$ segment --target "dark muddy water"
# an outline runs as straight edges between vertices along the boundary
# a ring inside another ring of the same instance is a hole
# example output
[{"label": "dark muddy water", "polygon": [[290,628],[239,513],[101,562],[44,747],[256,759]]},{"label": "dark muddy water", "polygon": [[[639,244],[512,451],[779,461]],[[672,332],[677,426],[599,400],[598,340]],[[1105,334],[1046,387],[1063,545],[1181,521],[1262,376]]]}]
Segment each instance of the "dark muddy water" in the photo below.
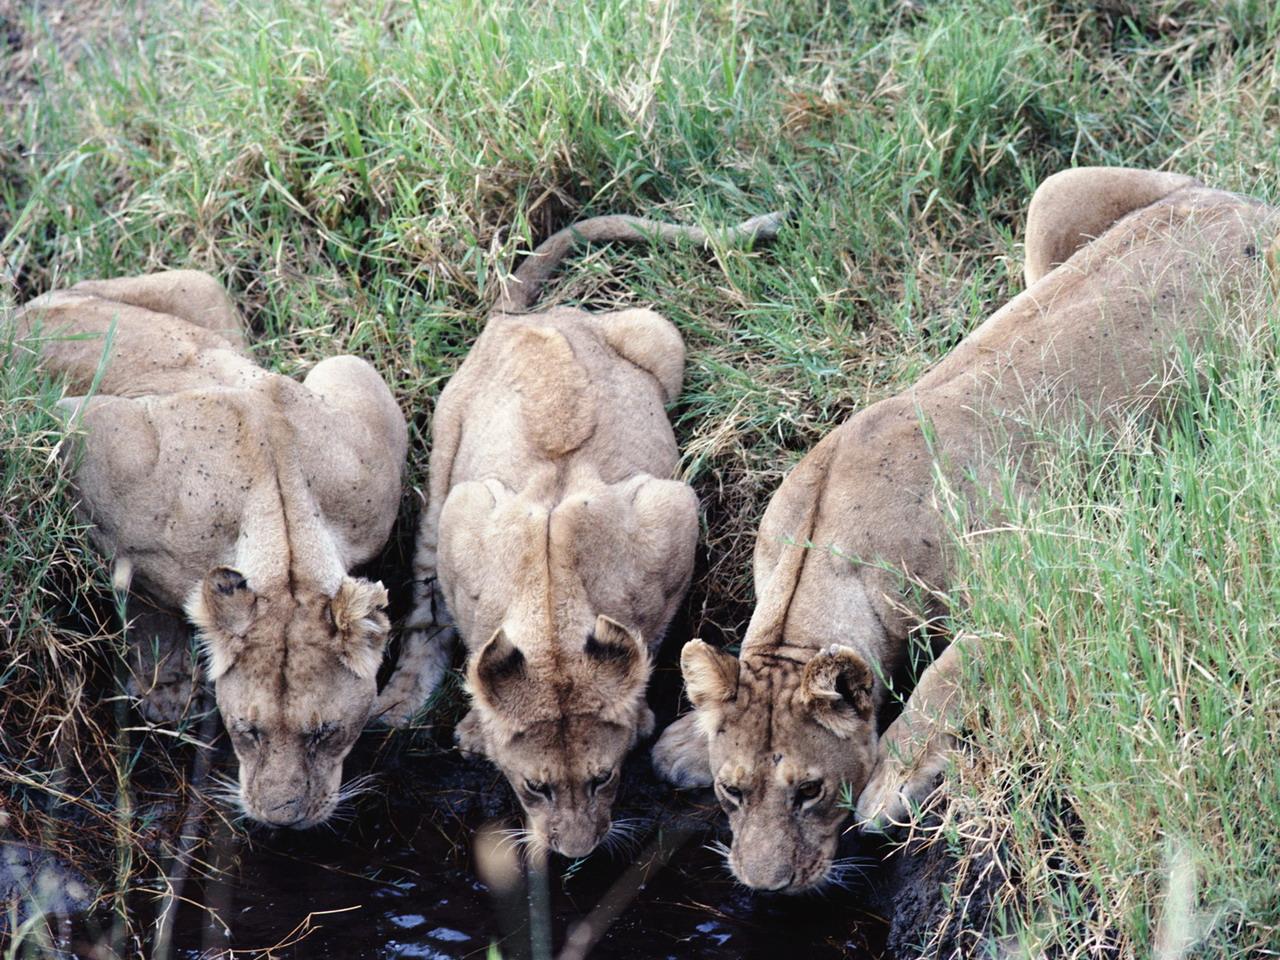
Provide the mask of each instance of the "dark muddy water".
[{"label": "dark muddy water", "polygon": [[[115,940],[117,955],[198,959],[230,955],[247,960],[271,958],[502,958],[506,960],[565,958],[864,958],[884,956],[889,924],[877,911],[893,912],[895,879],[874,865],[862,887],[794,897],[758,896],[735,884],[710,843],[729,840],[727,827],[710,791],[679,794],[657,780],[649,765],[649,742],[637,748],[627,762],[614,817],[634,824],[634,842],[620,850],[600,851],[577,863],[554,857],[540,876],[519,869],[501,885],[478,852],[477,837],[485,830],[517,826],[518,804],[495,767],[451,750],[451,723],[415,734],[367,732],[346,763],[346,778],[375,773],[376,785],[337,823],[307,831],[232,830],[215,812],[189,822],[183,832],[195,837],[198,863],[180,888],[170,948],[111,937],[109,915],[63,926],[61,958],[110,956],[99,947]],[[676,641],[670,638],[649,691],[660,729],[673,719],[681,700]],[[235,776],[228,743],[211,716],[202,738],[217,735],[213,772]],[[142,897],[129,905],[134,930],[155,929],[156,899]],[[842,854],[878,855],[851,839]]]},{"label": "dark muddy water", "polygon": [[296,944],[273,950],[271,956],[309,958],[483,958],[494,944],[504,958],[538,957],[531,943],[549,944],[553,954],[592,942],[587,955],[600,958],[871,957],[880,955],[884,925],[868,909],[868,891],[850,891],[799,898],[756,897],[732,883],[718,856],[705,845],[716,838],[716,811],[699,798],[667,796],[653,779],[642,751],[629,765],[620,816],[638,819],[643,828],[633,850],[597,854],[577,864],[556,858],[548,866],[544,900],[524,876],[502,894],[482,883],[474,842],[477,829],[488,823],[513,826],[514,799],[493,767],[449,753],[425,753],[399,758],[377,794],[366,798],[351,822],[333,830],[214,837],[213,852],[218,878],[189,884],[175,924],[174,955],[193,959],[230,948],[260,950],[295,938]]}]

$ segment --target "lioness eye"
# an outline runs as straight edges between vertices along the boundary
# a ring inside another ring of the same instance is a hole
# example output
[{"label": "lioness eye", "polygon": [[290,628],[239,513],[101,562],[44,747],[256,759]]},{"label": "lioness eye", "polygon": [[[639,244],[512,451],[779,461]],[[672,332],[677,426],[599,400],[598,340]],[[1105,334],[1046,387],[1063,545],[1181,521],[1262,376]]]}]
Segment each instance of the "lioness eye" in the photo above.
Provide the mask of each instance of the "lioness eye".
[{"label": "lioness eye", "polygon": [[549,784],[534,781],[527,779],[524,782],[525,789],[529,792],[538,796],[546,800],[552,800],[552,789]]},{"label": "lioness eye", "polygon": [[590,790],[593,794],[613,780],[615,771],[610,770],[591,779],[588,784]]},{"label": "lioness eye", "polygon": [[822,782],[814,779],[801,784],[796,788],[795,796],[797,803],[803,803],[817,798],[822,792]]}]

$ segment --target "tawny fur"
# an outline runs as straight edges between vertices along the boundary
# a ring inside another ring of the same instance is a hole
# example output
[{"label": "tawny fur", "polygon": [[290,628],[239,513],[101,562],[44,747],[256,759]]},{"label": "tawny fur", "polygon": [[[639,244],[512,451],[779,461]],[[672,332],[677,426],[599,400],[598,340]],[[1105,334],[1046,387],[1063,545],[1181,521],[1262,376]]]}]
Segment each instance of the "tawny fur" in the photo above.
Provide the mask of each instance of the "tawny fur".
[{"label": "tawny fur", "polygon": [[[242,322],[217,280],[196,271],[83,283],[38,297],[16,315],[17,332],[39,351],[45,368],[64,377],[72,394],[61,406],[84,434],[73,450],[79,505],[97,544],[116,564],[118,588],[138,588],[169,612],[186,611],[202,636],[216,697],[241,763],[241,799],[250,815],[271,823],[305,825],[328,817],[338,791],[342,761],[364,724],[376,694],[375,675],[388,631],[382,585],[348,576],[349,569],[372,558],[385,543],[398,508],[407,437],[406,422],[374,368],[354,356],[334,357],[317,364],[302,383],[264,370],[247,357]],[[166,688],[192,679],[166,656],[155,676],[168,682],[147,700],[154,714],[182,708],[186,697]],[[163,634],[148,621],[145,639]]]},{"label": "tawny fur", "polygon": [[[803,889],[827,879],[844,817],[838,804],[843,787],[852,790],[860,822],[878,825],[898,820],[932,791],[951,747],[958,677],[973,640],[956,642],[924,672],[901,716],[876,740],[886,681],[901,668],[918,614],[905,593],[901,571],[938,592],[949,588],[945,527],[935,499],[935,468],[958,490],[976,499],[995,482],[995,465],[1029,452],[1032,426],[1075,416],[1105,424],[1138,412],[1159,418],[1180,340],[1195,348],[1227,315],[1246,325],[1261,320],[1246,309],[1268,285],[1263,257],[1280,229],[1280,212],[1252,200],[1200,186],[1188,177],[1145,171],[1085,167],[1052,176],[1036,192],[1027,215],[1026,290],[990,317],[909,390],[857,413],[822,441],[784,480],[762,519],[753,561],[757,603],[739,659],[696,643],[686,647],[681,661],[694,714],[669,728],[653,751],[658,770],[682,786],[714,783],[735,834],[731,865],[740,881],[757,888]],[[1035,488],[1032,458],[1021,457],[1025,489]],[[834,700],[808,689],[820,680]]]},{"label": "tawny fur", "polygon": [[[418,591],[398,669],[381,694],[378,711],[389,724],[405,724],[435,690],[449,664],[455,634],[461,634],[467,653],[467,687],[473,707],[457,731],[461,747],[495,761],[520,797],[537,841],[567,855],[586,855],[607,833],[622,760],[637,740],[652,731],[652,715],[644,700],[651,658],[690,583],[698,528],[696,497],[689,486],[674,479],[678,452],[665,409],[681,392],[684,345],[674,325],[647,309],[596,314],[563,307],[525,315],[541,284],[576,240],[708,239],[702,232],[618,216],[582,222],[552,237],[531,255],[505,286],[501,305],[440,397],[434,416],[428,503],[420,524],[415,569]],[[779,218],[767,216],[726,232],[726,236],[773,236]]]}]

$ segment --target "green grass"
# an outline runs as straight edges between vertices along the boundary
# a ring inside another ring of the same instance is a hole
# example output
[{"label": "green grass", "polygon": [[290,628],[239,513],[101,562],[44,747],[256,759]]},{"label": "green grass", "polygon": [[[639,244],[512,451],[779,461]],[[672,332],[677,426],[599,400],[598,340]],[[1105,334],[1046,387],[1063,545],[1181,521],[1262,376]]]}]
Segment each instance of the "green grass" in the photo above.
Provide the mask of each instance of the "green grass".
[{"label": "green grass", "polygon": [[[1028,955],[1087,955],[1110,942],[1127,955],[1147,955],[1161,928],[1169,945],[1177,928],[1206,956],[1272,956],[1280,940],[1280,781],[1274,776],[1280,737],[1280,662],[1275,641],[1280,625],[1280,492],[1280,399],[1274,390],[1280,370],[1280,309],[1274,301],[1248,308],[1273,324],[1251,342],[1229,337],[1213,353],[1183,359],[1200,374],[1186,386],[1173,425],[1156,432],[1138,422],[1117,434],[1058,432],[1046,440],[1046,478],[1034,503],[1009,504],[1000,531],[967,537],[956,596],[965,600],[954,627],[979,636],[990,655],[972,677],[970,726],[978,752],[941,832],[963,849],[994,848],[1009,872],[1010,918]],[[1184,896],[1166,893],[1179,875],[1191,885]]]},{"label": "green grass", "polygon": [[[706,552],[689,605],[694,634],[732,643],[746,623],[753,528],[783,473],[841,418],[907,384],[1021,285],[1019,239],[1026,202],[1042,177],[1071,164],[1162,166],[1273,199],[1280,165],[1280,14],[1271,2],[956,0],[761,3],[606,0],[590,4],[410,0],[185,4],[153,0],[85,21],[37,5],[19,21],[35,57],[6,80],[20,96],[0,120],[0,272],[14,301],[84,278],[172,267],[205,268],[223,279],[250,319],[258,361],[294,375],[339,350],[368,356],[392,385],[413,425],[409,481],[424,485],[431,402],[467,350],[516,255],[568,221],[621,211],[713,226],[779,207],[796,214],[784,235],[766,250],[598,251],[571,262],[543,302],[653,305],[677,322],[690,348],[685,392],[673,411],[687,474],[704,502]],[[991,665],[1010,702],[994,706],[984,777],[962,789],[1000,804],[987,811],[1017,850],[1078,870],[1071,886],[1060,867],[1026,868],[1024,918],[1074,943],[1099,930],[1134,955],[1148,954],[1166,852],[1186,835],[1204,845],[1201,895],[1206,911],[1228,903],[1205,952],[1242,955],[1280,920],[1260,881],[1276,858],[1261,809],[1227,841],[1187,817],[1243,800],[1236,766],[1197,779],[1186,808],[1154,809],[1142,797],[1178,802],[1160,766],[1128,766],[1136,745],[1169,746],[1169,730],[1104,722],[1116,714],[1084,705],[1135,702],[1163,723],[1168,705],[1140,687],[1147,666],[1194,650],[1235,679],[1266,667],[1215,628],[1248,583],[1219,579],[1190,615],[1130,670],[1070,674],[1073,736],[1055,739],[1055,755],[1024,770],[1027,740],[1001,740],[1000,709],[1056,703],[1018,672],[1050,655],[1041,646]],[[54,393],[6,364],[3,415],[5,506],[24,533],[20,558],[4,552],[0,586],[19,577],[30,589],[1,594],[7,662],[16,651],[79,642],[41,618],[75,604],[80,583],[106,583],[88,561],[46,452],[57,440],[46,411]],[[1075,536],[1002,547],[1010,556],[974,561],[986,584],[973,627],[1003,637],[1007,624],[1050,622],[1025,584],[1044,575],[1045,604],[1116,592],[1107,618],[1077,623],[1082,652],[1120,625],[1108,655],[1138,656],[1139,574]],[[1108,519],[1107,537],[1139,555],[1145,535],[1171,551],[1185,531],[1228,536],[1222,498],[1190,472],[1174,478],[1211,510],[1177,529],[1161,510],[1155,466],[1174,471],[1181,459],[1116,454],[1116,483],[1082,493],[1110,507],[1082,508],[1072,530]],[[1215,702],[1178,720],[1189,731],[1247,745],[1275,735],[1276,717],[1211,687]],[[1099,830],[1082,843],[1036,819],[1050,793]],[[1050,572],[1014,562],[1066,551]],[[408,563],[407,522],[388,559]],[[1061,657],[1077,642],[1064,625]],[[1268,483],[1265,459],[1249,467]]]}]

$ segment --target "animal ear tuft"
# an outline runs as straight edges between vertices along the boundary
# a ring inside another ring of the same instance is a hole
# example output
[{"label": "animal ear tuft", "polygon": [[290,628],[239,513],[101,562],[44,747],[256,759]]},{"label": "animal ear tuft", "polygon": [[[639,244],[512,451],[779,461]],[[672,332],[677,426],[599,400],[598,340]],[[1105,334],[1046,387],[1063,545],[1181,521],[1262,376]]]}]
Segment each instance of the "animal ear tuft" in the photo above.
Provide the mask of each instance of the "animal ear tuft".
[{"label": "animal ear tuft", "polygon": [[739,662],[737,658],[716,649],[698,638],[685,644],[682,650],[680,660],[687,696],[694,708],[699,710],[713,708],[736,698],[739,681]]},{"label": "animal ear tuft", "polygon": [[613,667],[623,674],[630,674],[636,667],[647,666],[648,653],[639,634],[634,634],[616,621],[604,615],[598,615],[593,632],[588,637],[584,650],[589,657]]},{"label": "animal ear tuft", "polygon": [[651,670],[650,653],[640,634],[630,630],[608,616],[599,615],[583,649],[590,662],[590,685],[603,704],[600,715],[604,720],[634,727],[638,737],[648,735],[639,732],[644,726],[647,709],[644,698]]},{"label": "animal ear tuft", "polygon": [[186,604],[186,613],[199,634],[208,658],[208,678],[214,682],[229,669],[244,648],[246,635],[252,623],[257,596],[250,588],[245,577],[238,570],[221,565],[210,571],[192,593]]},{"label": "animal ear tuft", "polygon": [[339,635],[338,640],[339,658],[345,666],[362,679],[374,680],[381,661],[389,634],[390,624],[386,612],[388,594],[382,583],[358,578],[345,577],[335,597],[330,602],[330,612]]},{"label": "animal ear tuft", "polygon": [[491,710],[515,716],[520,716],[519,691],[527,678],[526,661],[523,652],[509,640],[503,629],[499,627],[467,666],[468,687],[473,696]]},{"label": "animal ear tuft", "polygon": [[851,648],[838,645],[834,645],[818,653],[806,665],[801,684],[801,699],[813,712],[817,721],[840,737],[849,737],[862,725],[870,720],[873,712],[872,691],[874,677],[868,664]]}]

